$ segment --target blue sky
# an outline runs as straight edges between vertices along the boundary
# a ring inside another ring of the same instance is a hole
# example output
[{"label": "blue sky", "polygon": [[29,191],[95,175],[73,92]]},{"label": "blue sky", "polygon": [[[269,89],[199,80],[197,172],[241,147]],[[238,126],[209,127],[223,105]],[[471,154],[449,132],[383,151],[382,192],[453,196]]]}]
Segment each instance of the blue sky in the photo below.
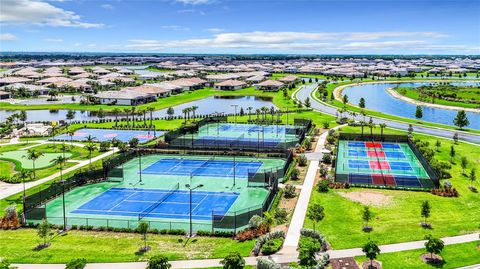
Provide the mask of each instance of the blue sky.
[{"label": "blue sky", "polygon": [[115,0],[108,1],[94,0],[0,0],[0,51],[28,51],[111,52],[204,53],[278,53],[323,54],[480,54],[480,0],[454,0],[408,0],[342,1],[265,0],[261,1],[247,0]]}]

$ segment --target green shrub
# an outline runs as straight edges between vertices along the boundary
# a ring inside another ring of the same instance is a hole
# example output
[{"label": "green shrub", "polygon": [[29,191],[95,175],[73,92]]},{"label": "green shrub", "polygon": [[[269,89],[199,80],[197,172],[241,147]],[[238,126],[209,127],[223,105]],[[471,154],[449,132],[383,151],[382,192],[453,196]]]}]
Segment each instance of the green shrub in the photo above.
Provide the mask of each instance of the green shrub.
[{"label": "green shrub", "polygon": [[281,248],[283,244],[284,240],[283,238],[276,238],[268,241],[262,246],[261,250],[262,254],[267,255],[273,254],[279,251]]},{"label": "green shrub", "polygon": [[294,168],[291,173],[290,175],[290,179],[295,181],[296,180],[300,179],[299,178],[300,173],[299,169],[295,168]]},{"label": "green shrub", "polygon": [[282,224],[286,222],[289,214],[288,211],[284,208],[278,208],[275,210],[274,217],[277,224]]},{"label": "green shrub", "polygon": [[317,191],[320,192],[324,192],[324,193],[329,191],[329,181],[327,180],[320,180],[317,184]]},{"label": "green shrub", "polygon": [[168,262],[168,258],[162,255],[158,255],[151,257],[148,262],[147,269],[167,269],[171,268],[171,264]]},{"label": "green shrub", "polygon": [[65,269],[82,269],[86,266],[87,262],[86,259],[80,258],[82,259],[74,259],[67,263]]},{"label": "green shrub", "polygon": [[301,154],[298,158],[298,160],[299,166],[303,167],[307,165],[308,161],[308,160],[304,154]]},{"label": "green shrub", "polygon": [[286,187],[285,188],[284,197],[288,199],[296,197],[296,187],[292,185],[288,184],[284,186]]}]

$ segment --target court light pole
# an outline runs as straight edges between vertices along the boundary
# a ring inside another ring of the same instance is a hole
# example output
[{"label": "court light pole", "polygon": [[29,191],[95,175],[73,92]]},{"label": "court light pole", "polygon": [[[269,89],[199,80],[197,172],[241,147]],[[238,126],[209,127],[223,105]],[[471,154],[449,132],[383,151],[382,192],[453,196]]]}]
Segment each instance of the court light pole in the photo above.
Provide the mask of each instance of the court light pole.
[{"label": "court light pole", "polygon": [[192,191],[198,188],[204,187],[203,186],[203,184],[200,184],[192,188],[190,184],[186,184],[185,186],[189,191],[189,228],[189,238],[193,237],[193,233],[192,212]]},{"label": "court light pole", "polygon": [[237,122],[237,110],[238,104],[232,104],[234,105],[230,105],[232,106],[235,108],[234,121],[236,126]]},{"label": "court light pole", "polygon": [[143,185],[142,176],[142,172],[141,157],[140,151],[139,151],[137,147],[137,151],[139,159],[139,181],[140,185]]}]

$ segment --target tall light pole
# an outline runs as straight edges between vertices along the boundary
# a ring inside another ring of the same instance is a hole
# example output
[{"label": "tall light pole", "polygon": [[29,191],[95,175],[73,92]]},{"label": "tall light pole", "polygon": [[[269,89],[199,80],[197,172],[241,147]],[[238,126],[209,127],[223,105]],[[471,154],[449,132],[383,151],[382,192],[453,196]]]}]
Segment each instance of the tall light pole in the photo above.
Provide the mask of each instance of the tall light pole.
[{"label": "tall light pole", "polygon": [[141,158],[141,154],[139,149],[137,147],[137,151],[139,159],[139,181],[140,185],[143,185],[142,177],[142,173]]},{"label": "tall light pole", "polygon": [[234,121],[236,126],[237,122],[236,118],[237,116],[237,110],[238,104],[234,104],[230,106],[233,106],[235,108]]},{"label": "tall light pole", "polygon": [[186,184],[185,186],[189,191],[189,220],[190,220],[189,238],[193,237],[193,233],[192,214],[192,191],[198,188],[204,187],[203,186],[203,184],[200,184],[192,188],[190,184]]}]

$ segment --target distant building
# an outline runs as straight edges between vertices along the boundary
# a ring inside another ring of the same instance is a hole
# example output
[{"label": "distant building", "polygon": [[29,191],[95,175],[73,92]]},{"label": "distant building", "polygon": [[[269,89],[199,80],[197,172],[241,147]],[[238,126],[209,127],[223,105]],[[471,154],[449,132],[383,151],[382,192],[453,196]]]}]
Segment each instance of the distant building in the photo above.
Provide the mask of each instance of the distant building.
[{"label": "distant building", "polygon": [[108,91],[100,92],[93,96],[98,99],[101,104],[114,105],[123,105],[134,106],[147,103],[152,102],[156,100],[155,96],[150,94],[138,92],[139,91],[125,90],[119,91]]},{"label": "distant building", "polygon": [[235,80],[231,79],[233,80],[228,80],[216,83],[214,84],[215,89],[222,90],[235,90],[244,88],[247,84],[245,82],[237,80]]},{"label": "distant building", "polygon": [[260,83],[254,85],[256,89],[266,91],[277,91],[282,87],[284,86],[284,83],[281,82],[276,80],[267,80]]}]

